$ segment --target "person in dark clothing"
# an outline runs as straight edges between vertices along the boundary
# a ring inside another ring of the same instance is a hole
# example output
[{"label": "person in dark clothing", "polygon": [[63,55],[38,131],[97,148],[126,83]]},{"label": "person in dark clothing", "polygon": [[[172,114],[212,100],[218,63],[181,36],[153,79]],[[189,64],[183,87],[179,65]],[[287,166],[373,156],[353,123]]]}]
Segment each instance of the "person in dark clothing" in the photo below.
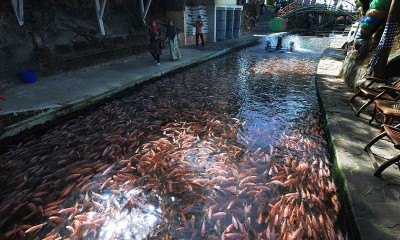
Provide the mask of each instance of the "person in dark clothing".
[{"label": "person in dark clothing", "polygon": [[159,29],[155,20],[151,20],[150,25],[151,23],[151,26],[148,31],[149,31],[150,37],[150,52],[154,59],[157,66],[160,65],[161,45],[161,30]]},{"label": "person in dark clothing", "polygon": [[179,34],[177,27],[174,25],[172,20],[169,20],[169,25],[167,28],[166,32],[165,41],[167,38],[169,39],[168,44],[169,44],[170,56],[171,60],[173,61],[177,60],[181,58],[181,54],[179,48],[179,39],[178,32]]},{"label": "person in dark clothing", "polygon": [[310,31],[311,29],[311,22],[309,18],[307,18],[306,21],[307,30]]},{"label": "person in dark clothing", "polygon": [[266,13],[266,7],[264,3],[262,3],[260,7],[260,13],[261,15],[265,15]]},{"label": "person in dark clothing", "polygon": [[204,47],[205,43],[204,45],[203,30],[203,24],[204,26],[202,19],[201,21],[201,17],[199,14],[197,21],[195,22],[196,30],[196,46],[199,46],[198,40],[200,36],[201,39],[202,45]]},{"label": "person in dark clothing", "polygon": [[312,20],[311,16],[307,16],[306,19],[307,30],[310,31],[311,30]]},{"label": "person in dark clothing", "polygon": [[276,50],[278,50],[282,49],[282,37],[278,37],[277,43]]}]

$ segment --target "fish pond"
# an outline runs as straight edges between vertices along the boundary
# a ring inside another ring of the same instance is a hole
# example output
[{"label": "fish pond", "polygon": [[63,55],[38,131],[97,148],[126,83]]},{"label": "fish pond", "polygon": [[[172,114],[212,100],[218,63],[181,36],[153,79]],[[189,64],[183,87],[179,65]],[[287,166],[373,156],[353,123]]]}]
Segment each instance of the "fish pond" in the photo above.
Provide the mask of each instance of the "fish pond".
[{"label": "fish pond", "polygon": [[336,184],[332,176],[332,167],[318,102],[314,74],[320,55],[332,39],[326,38],[286,36],[283,43],[286,47],[291,40],[295,43],[294,52],[268,52],[263,44],[244,49],[155,81],[142,85],[123,98],[110,102],[12,146],[1,156],[0,183],[0,239],[265,239],[350,239],[348,230],[344,227]]}]

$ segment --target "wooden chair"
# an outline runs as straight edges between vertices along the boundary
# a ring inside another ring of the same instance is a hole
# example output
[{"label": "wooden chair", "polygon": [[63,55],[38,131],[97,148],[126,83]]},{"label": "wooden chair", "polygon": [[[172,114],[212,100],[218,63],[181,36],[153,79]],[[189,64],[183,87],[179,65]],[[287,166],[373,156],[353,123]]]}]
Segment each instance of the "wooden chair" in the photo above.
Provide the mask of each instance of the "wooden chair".
[{"label": "wooden chair", "polygon": [[38,47],[40,48],[35,48],[34,51],[38,60],[40,64],[40,68],[42,72],[45,76],[48,76],[50,74],[51,70],[51,66],[54,64],[55,60],[54,56],[52,52],[49,47]]},{"label": "wooden chair", "polygon": [[400,159],[400,155],[397,156],[387,160],[384,163],[379,166],[371,149],[371,146],[384,137],[387,136],[392,143],[394,147],[395,148],[399,150],[400,150],[400,124],[395,126],[391,126],[384,124],[382,126],[382,132],[368,143],[364,149],[368,154],[370,158],[375,169],[374,176],[379,177],[384,170],[393,164],[399,163]]},{"label": "wooden chair", "polygon": [[[379,99],[387,100],[396,101],[400,98],[400,80],[393,83],[391,83],[385,80],[372,77],[367,77],[365,78],[371,82],[364,87],[362,86],[358,86],[358,91],[354,94],[347,104],[356,112],[356,116],[359,116],[362,111],[368,106],[376,100]],[[356,97],[363,97],[369,100],[357,110],[350,104]],[[374,88],[371,86],[375,83],[387,84],[378,88]]]}]

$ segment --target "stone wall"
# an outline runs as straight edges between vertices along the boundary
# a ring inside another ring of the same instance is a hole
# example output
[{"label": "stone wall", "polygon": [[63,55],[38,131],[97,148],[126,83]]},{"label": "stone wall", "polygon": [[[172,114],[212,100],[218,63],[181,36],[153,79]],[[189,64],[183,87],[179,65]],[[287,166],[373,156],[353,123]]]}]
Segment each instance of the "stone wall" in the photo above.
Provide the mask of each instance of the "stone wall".
[{"label": "stone wall", "polygon": [[[75,50],[74,46],[96,40],[101,41],[105,38],[117,38],[117,46],[123,46],[118,41],[122,38],[126,39],[131,35],[147,34],[146,27],[140,17],[139,0],[119,0],[107,1],[106,7],[103,19],[106,35],[102,36],[98,28],[95,12],[94,1],[80,0],[37,0],[33,1],[24,1],[24,25],[19,26],[11,6],[11,1],[0,1],[0,90],[12,85],[18,84],[22,82],[19,76],[20,70],[31,69],[48,74],[70,67],[59,68],[54,70],[50,68],[43,68],[43,64],[37,57],[37,48],[49,48],[55,60],[53,63],[60,63],[62,58],[67,62],[82,55],[88,60],[82,63],[97,63],[98,61],[126,57],[127,53],[134,54],[139,49],[130,47],[135,44],[131,42],[127,43],[127,51],[120,51],[120,56],[116,56],[115,52],[109,51],[105,47],[88,50]],[[153,1],[148,16],[166,22],[165,5],[166,1]],[[70,45],[74,51],[61,53],[56,51],[57,45]],[[100,58],[88,59],[90,51],[100,54],[100,50],[104,50]],[[61,64],[65,66],[72,64]],[[107,56],[104,54],[112,54]]]}]

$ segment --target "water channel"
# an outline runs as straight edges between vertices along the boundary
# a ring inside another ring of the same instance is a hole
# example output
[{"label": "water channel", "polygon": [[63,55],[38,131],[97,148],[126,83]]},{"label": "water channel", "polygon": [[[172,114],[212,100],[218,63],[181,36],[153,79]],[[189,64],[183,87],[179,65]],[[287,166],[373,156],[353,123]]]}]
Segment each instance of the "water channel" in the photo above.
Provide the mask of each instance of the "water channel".
[{"label": "water channel", "polygon": [[332,39],[311,37],[287,36],[284,40],[284,47],[291,41],[295,41],[295,52],[267,52],[262,45],[247,48],[142,86],[123,99],[113,101],[53,128],[37,136],[33,136],[14,146],[10,146],[7,153],[1,155],[0,185],[0,226],[2,239],[237,239],[348,239],[347,234],[337,217],[341,211],[335,183],[331,175],[331,165],[319,109],[313,74],[321,54]]}]

